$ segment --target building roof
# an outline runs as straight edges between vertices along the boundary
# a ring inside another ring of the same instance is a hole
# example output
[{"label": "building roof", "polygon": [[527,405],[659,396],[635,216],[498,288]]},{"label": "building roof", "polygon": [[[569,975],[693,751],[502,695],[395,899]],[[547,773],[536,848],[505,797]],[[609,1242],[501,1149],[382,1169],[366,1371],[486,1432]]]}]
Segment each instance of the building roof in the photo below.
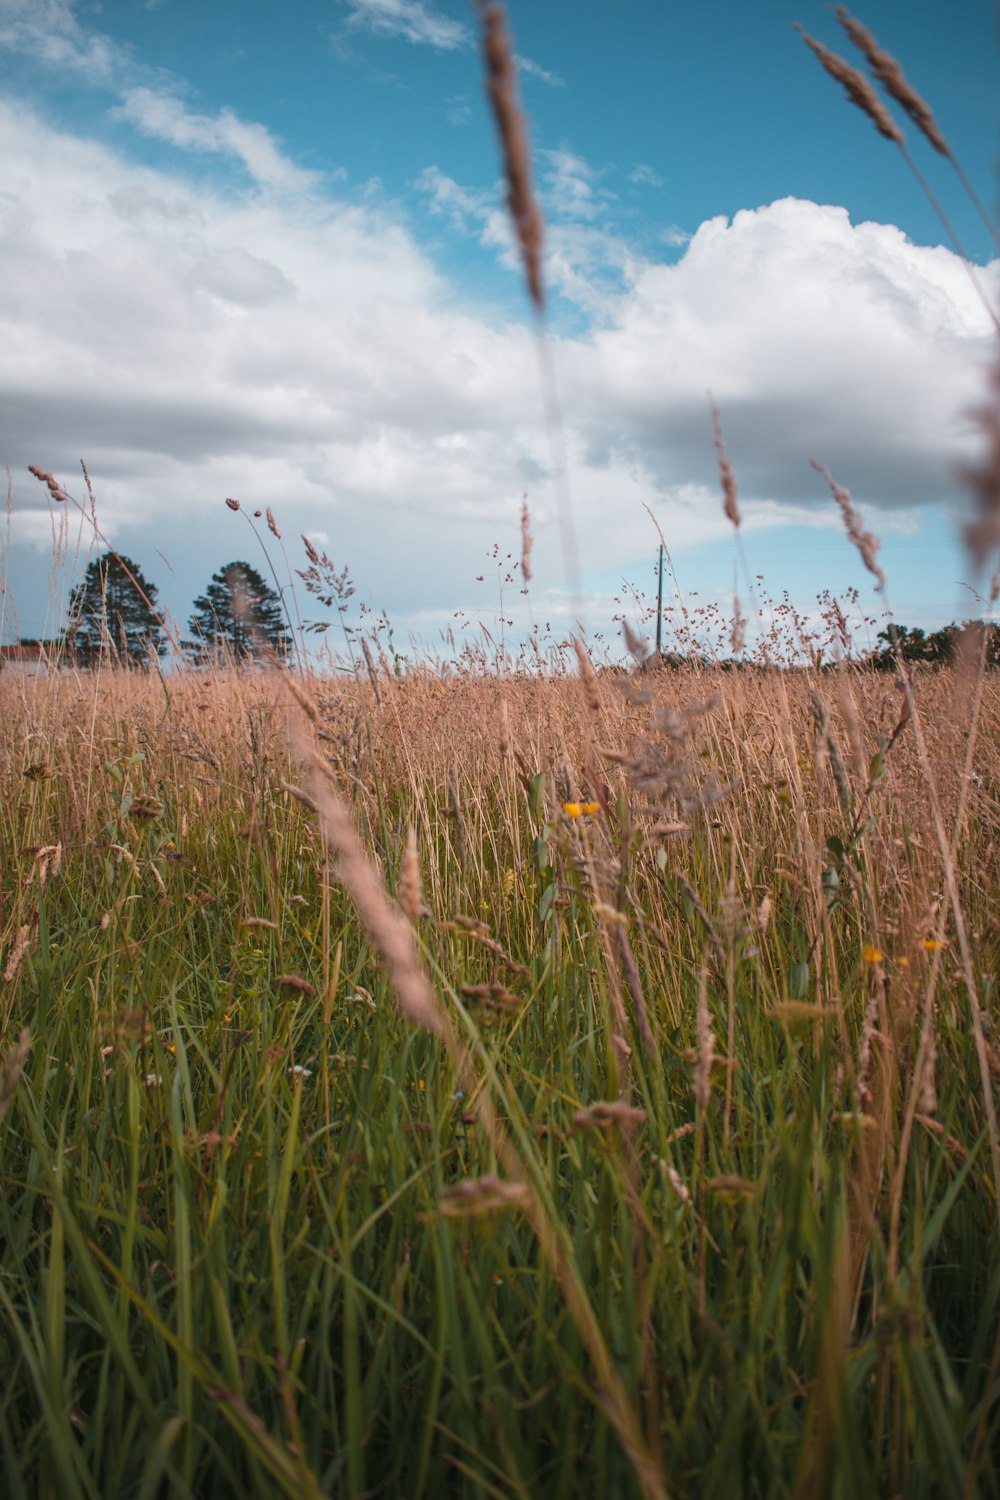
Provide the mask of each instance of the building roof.
[{"label": "building roof", "polygon": [[8,661],[37,661],[45,659],[45,644],[38,642],[24,644],[22,643],[0,646],[0,659]]}]

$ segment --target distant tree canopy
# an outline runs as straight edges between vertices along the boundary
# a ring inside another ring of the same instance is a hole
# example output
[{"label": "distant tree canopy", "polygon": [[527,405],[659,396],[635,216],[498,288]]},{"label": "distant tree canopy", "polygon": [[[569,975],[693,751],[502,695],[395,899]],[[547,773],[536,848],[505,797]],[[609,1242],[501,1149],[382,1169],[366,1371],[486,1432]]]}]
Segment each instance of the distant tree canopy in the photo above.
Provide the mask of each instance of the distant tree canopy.
[{"label": "distant tree canopy", "polygon": [[879,632],[878,639],[885,643],[884,648],[872,654],[871,663],[881,670],[891,670],[895,667],[898,653],[906,663],[923,662],[944,665],[952,663],[958,653],[961,640],[965,638],[975,660],[985,645],[985,665],[992,668],[1000,667],[1000,632],[996,625],[982,621],[967,621],[961,625],[951,624],[929,634],[919,627],[896,626],[891,629]]},{"label": "distant tree canopy", "polygon": [[151,649],[161,656],[167,647],[162,620],[156,609],[158,588],[146,579],[139,565],[124,555],[107,552],[90,563],[81,582],[75,587],[70,598],[66,642],[79,665],[92,666],[103,658],[139,666],[147,662]]},{"label": "distant tree canopy", "polygon": [[233,561],[220,568],[212,577],[204,595],[194,600],[194,611],[187,625],[193,639],[187,645],[195,659],[203,660],[220,649],[230,651],[238,660],[270,652],[282,657],[288,653],[291,643],[280,598],[255,569],[244,561]]}]

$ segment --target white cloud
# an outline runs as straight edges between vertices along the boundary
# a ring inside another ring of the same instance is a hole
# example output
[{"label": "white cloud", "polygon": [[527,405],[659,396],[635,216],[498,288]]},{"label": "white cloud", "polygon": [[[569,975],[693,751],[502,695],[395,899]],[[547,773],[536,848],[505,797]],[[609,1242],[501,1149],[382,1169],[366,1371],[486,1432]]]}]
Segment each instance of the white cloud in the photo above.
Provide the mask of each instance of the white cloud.
[{"label": "white cloud", "polygon": [[452,19],[419,0],[341,0],[348,8],[347,24],[350,28],[363,30],[379,35],[398,36],[412,43],[427,45],[441,51],[464,49],[472,44],[472,34],[468,26]]},{"label": "white cloud", "polygon": [[77,22],[72,0],[0,0],[0,48],[18,52],[33,58],[53,69],[68,71],[83,75],[93,84],[112,85],[124,74],[135,70],[129,52],[108,38],[88,31]]},{"label": "white cloud", "polygon": [[516,60],[519,71],[524,75],[535,79],[546,84],[551,87],[560,88],[565,87],[565,80],[559,75],[543,67],[529,58],[518,53]]},{"label": "white cloud", "polygon": [[[15,472],[15,525],[24,541],[44,536],[42,493],[23,473],[34,462],[70,481],[86,457],[106,522],[129,552],[158,548],[207,576],[238,542],[221,500],[233,494],[251,507],[273,505],[286,536],[328,534],[328,550],[390,607],[442,611],[481,568],[484,543],[514,537],[522,492],[532,507],[540,594],[561,579],[558,513],[531,334],[455,308],[457,296],[416,242],[402,210],[375,193],[360,204],[294,175],[272,190],[232,195],[172,172],[137,166],[111,149],[52,129],[39,117],[0,104],[0,456]],[[948,250],[914,246],[893,226],[852,225],[844,211],[792,199],[703,224],[675,264],[639,258],[596,206],[610,203],[587,164],[567,153],[553,167],[563,214],[549,229],[549,267],[593,314],[587,331],[552,339],[583,567],[622,568],[653,544],[643,502],[651,503],[673,547],[724,535],[706,395],[710,388],[720,408],[749,529],[800,521],[833,525],[833,507],[806,460],[825,460],[861,503],[904,511],[954,492],[950,471],[969,446],[961,414],[976,401],[989,328],[958,261]],[[497,195],[472,192],[431,168],[420,179],[429,204],[506,256],[510,241]],[[163,111],[158,97],[141,116],[186,149],[238,150],[217,117]],[[264,150],[254,175],[265,184],[282,176]]]},{"label": "white cloud", "polygon": [[[476,43],[475,33],[466,23],[455,20],[421,0],[339,0],[348,10],[346,25],[348,30],[400,38],[417,45],[427,45],[438,51],[463,51],[471,49]],[[522,74],[556,88],[564,87],[564,79],[527,57],[517,55],[517,65]]]},{"label": "white cloud", "polygon": [[805,466],[809,455],[828,462],[861,499],[886,507],[927,503],[956,493],[953,471],[969,442],[967,411],[978,399],[990,343],[988,321],[959,259],[947,249],[914,246],[894,225],[851,224],[846,210],[790,199],[702,224],[677,263],[636,266],[630,286],[608,308],[608,323],[567,371],[567,401],[590,432],[595,455],[624,444],[642,451],[662,486],[704,467],[708,390],[720,407],[731,457],[744,487],[754,496],[790,500],[814,492]]},{"label": "white cloud", "polygon": [[216,153],[238,160],[256,183],[276,189],[303,192],[315,186],[318,181],[317,174],[304,171],[285,156],[268,130],[259,123],[243,121],[231,109],[222,109],[217,115],[211,116],[190,111],[178,97],[138,85],[125,91],[121,105],[112,111],[113,115],[134,125],[145,136],[162,140],[181,149],[201,153]]}]

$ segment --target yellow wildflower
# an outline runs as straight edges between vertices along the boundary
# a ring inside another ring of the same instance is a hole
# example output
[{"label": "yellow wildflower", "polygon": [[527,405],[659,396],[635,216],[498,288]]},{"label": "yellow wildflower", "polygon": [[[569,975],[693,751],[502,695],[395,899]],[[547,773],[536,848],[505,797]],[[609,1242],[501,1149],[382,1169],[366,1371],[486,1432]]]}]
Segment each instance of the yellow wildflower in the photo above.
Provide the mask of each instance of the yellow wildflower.
[{"label": "yellow wildflower", "polygon": [[582,805],[581,812],[586,815],[591,816],[600,811],[600,803],[596,801],[592,801]]},{"label": "yellow wildflower", "polygon": [[947,945],[944,940],[934,939],[923,939],[920,946],[927,952],[938,952],[944,949]]},{"label": "yellow wildflower", "polygon": [[883,950],[870,944],[866,944],[863,951],[863,958],[866,964],[874,964],[881,963],[884,957]]},{"label": "yellow wildflower", "polygon": [[562,809],[565,814],[572,819],[576,819],[580,817],[582,809],[580,804],[575,802],[567,802],[562,805]]}]

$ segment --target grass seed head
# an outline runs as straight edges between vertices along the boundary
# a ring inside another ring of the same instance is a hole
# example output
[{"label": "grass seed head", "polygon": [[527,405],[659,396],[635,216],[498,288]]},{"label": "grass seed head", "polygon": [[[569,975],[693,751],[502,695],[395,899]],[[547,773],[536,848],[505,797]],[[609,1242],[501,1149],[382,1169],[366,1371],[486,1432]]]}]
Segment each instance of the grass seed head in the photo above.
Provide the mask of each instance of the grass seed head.
[{"label": "grass seed head", "polygon": [[521,572],[525,583],[531,582],[532,574],[531,557],[534,539],[530,529],[530,520],[527,499],[525,498],[522,503],[521,518],[521,541],[522,545],[521,558]]},{"label": "grass seed head", "polygon": [[884,573],[876,560],[880,542],[873,534],[865,530],[861,516],[854,505],[849,491],[835,482],[828,468],[810,459],[811,466],[824,477],[841,511],[849,538],[855,545],[866,567],[877,578],[879,590],[884,589],[886,581]]},{"label": "grass seed head", "polygon": [[530,296],[538,312],[544,312],[542,269],[543,220],[533,194],[526,122],[517,97],[516,66],[507,28],[504,7],[481,2],[480,8],[483,31],[483,49],[487,72],[487,91],[494,113],[502,146],[508,189],[507,201],[520,249]]},{"label": "grass seed head", "polygon": [[408,831],[403,855],[397,889],[397,899],[402,910],[411,921],[426,913],[422,898],[421,875],[416,832],[412,825]]},{"label": "grass seed head", "polygon": [[837,55],[806,33],[801,27],[797,27],[806,45],[812,50],[827,73],[843,86],[850,100],[870,118],[880,134],[901,146],[905,143],[903,134],[865,76],[858,70],[853,68]]},{"label": "grass seed head", "polygon": [[4,982],[11,982],[17,975],[27,949],[30,930],[29,925],[22,925],[10,949],[3,973]]},{"label": "grass seed head", "polygon": [[950,158],[951,152],[938,127],[931,109],[909,83],[900,65],[893,56],[881,48],[871,32],[860,22],[850,15],[845,6],[839,4],[836,8],[837,18],[852,42],[865,57],[875,77],[889,95],[894,98],[917,127],[940,154]]},{"label": "grass seed head", "polygon": [[738,492],[734,473],[725,448],[720,417],[717,409],[713,404],[711,409],[715,445],[718,455],[720,481],[723,493],[724,513],[734,528],[739,529],[741,519],[738,504]]}]

